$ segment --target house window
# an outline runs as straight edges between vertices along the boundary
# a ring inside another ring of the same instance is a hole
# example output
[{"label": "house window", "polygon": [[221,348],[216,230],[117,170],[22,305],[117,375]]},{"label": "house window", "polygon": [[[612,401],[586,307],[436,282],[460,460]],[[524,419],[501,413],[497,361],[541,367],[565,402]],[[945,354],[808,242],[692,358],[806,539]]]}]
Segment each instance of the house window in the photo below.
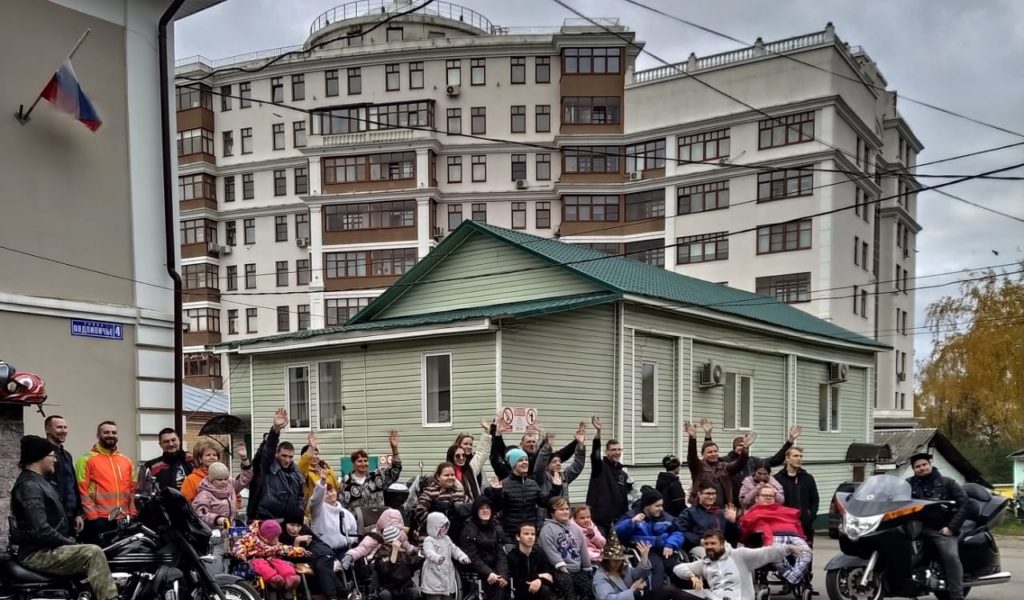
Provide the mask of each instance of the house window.
[{"label": "house window", "polygon": [[902,269],[900,265],[896,265],[895,268],[894,289],[899,291],[900,287],[902,278]]},{"label": "house window", "polygon": [[310,259],[300,259],[296,261],[296,272],[297,278],[296,285],[309,285],[311,278],[311,263]]},{"label": "house window", "polygon": [[810,166],[791,169],[782,169],[758,174],[758,201],[768,201],[809,195],[813,193],[813,174]]},{"label": "house window", "polygon": [[664,188],[657,188],[657,189],[624,195],[624,199],[626,218],[626,222],[635,221],[641,221],[665,217],[665,207]]},{"label": "house window", "polygon": [[227,204],[227,202],[234,202],[236,198],[235,189],[235,176],[231,176],[226,176],[224,179],[224,200]]},{"label": "house window", "polygon": [[343,424],[343,413],[341,375],[342,361],[331,361],[318,363],[318,388],[320,429],[341,429]]},{"label": "house window", "polygon": [[202,174],[179,177],[179,188],[180,200],[205,199],[216,200],[216,180],[212,175]]},{"label": "house window", "polygon": [[860,313],[863,318],[868,318],[868,294],[867,290],[860,290]]},{"label": "house window", "polygon": [[221,87],[221,111],[226,112],[232,110],[232,85],[226,85]]},{"label": "house window", "polygon": [[283,77],[276,77],[271,79],[271,101],[275,103],[280,103],[284,102],[284,98]]},{"label": "house window", "polygon": [[295,220],[296,238],[303,238],[308,240],[310,237],[309,214],[308,212],[306,213],[300,213],[295,215]]},{"label": "house window", "polygon": [[538,229],[549,229],[551,226],[551,215],[550,202],[537,202],[535,205],[535,227]]},{"label": "house window", "polygon": [[526,133],[526,105],[513,105],[511,108],[511,133]]},{"label": "house window", "polygon": [[291,97],[292,101],[297,101],[304,100],[305,96],[305,87],[304,74],[296,74],[291,76]]},{"label": "house window", "polygon": [[763,254],[801,250],[811,248],[812,238],[812,220],[808,218],[797,221],[758,227],[757,232],[757,254]]},{"label": "house window", "polygon": [[535,110],[535,130],[537,133],[544,132],[550,132],[551,128],[550,111],[550,105],[536,105]]},{"label": "house window", "polygon": [[563,221],[582,222],[619,222],[619,197],[612,195],[573,195],[562,197],[563,213]]},{"label": "house window", "polygon": [[549,153],[536,154],[536,171],[535,176],[538,181],[549,181],[551,178],[551,159]]},{"label": "house window", "polygon": [[855,266],[860,266],[860,240],[859,236],[855,236],[853,246],[853,259]]},{"label": "house window", "polygon": [[242,109],[251,107],[251,101],[252,95],[250,82],[244,82],[239,84],[239,92],[240,100],[239,105]]},{"label": "house window", "polygon": [[288,332],[290,327],[290,311],[288,306],[276,306],[277,324],[277,332]]},{"label": "house window", "polygon": [[325,300],[325,322],[327,326],[339,326],[344,324],[369,304],[371,298],[339,298]]},{"label": "house window", "polygon": [[620,173],[619,155],[620,149],[615,146],[594,146],[592,147],[568,147],[563,149],[563,173]]},{"label": "house window", "polygon": [[861,241],[861,264],[862,268],[866,271],[868,270],[868,265],[869,245],[867,241]]},{"label": "house window", "polygon": [[228,334],[238,334],[238,309],[229,309],[228,312]]},{"label": "house window", "polygon": [[347,69],[347,91],[348,95],[356,95],[361,94],[361,68],[351,68]]},{"label": "house window", "polygon": [[550,83],[550,57],[535,57],[535,83]]},{"label": "house window", "polygon": [[452,231],[458,227],[462,223],[463,219],[462,204],[449,204],[447,212],[448,218],[448,230]]},{"label": "house window", "polygon": [[297,121],[293,123],[293,146],[296,148],[300,148],[305,147],[307,143],[306,138],[306,121]]},{"label": "house window", "polygon": [[416,157],[415,152],[399,152],[394,153],[328,158],[323,160],[324,182],[328,184],[347,183],[370,181],[394,181],[415,178],[415,167]]},{"label": "house window", "polygon": [[323,207],[325,230],[329,232],[410,227],[415,227],[416,200],[405,200],[403,201],[388,201],[368,203],[356,203],[327,205]]},{"label": "house window", "polygon": [[[338,70],[333,69],[325,71],[325,96],[330,97],[339,96],[339,81]],[[350,85],[351,83],[351,73],[352,69],[350,69]]]},{"label": "house window", "polygon": [[461,84],[461,65],[460,60],[446,60],[446,79],[447,85],[457,86]]},{"label": "house window", "polygon": [[310,329],[310,306],[307,304],[300,304],[297,307],[298,318],[297,327],[297,331],[305,331]]},{"label": "house window", "polygon": [[729,180],[684,187],[679,188],[677,204],[678,214],[689,214],[727,208],[729,207]]},{"label": "house window", "polygon": [[289,265],[288,261],[275,261],[275,267],[276,283],[277,287],[286,287],[289,282]]},{"label": "house window", "polygon": [[840,393],[840,385],[822,384],[819,387],[819,430],[823,432],[838,432],[840,429],[840,409],[839,405]]},{"label": "house window", "polygon": [[471,86],[485,85],[486,81],[486,66],[485,59],[471,59],[470,63],[471,71]]},{"label": "house window", "polygon": [[202,84],[193,84],[176,87],[176,110],[181,111],[196,108],[203,108],[212,111],[212,95],[211,88]]},{"label": "house window", "polygon": [[400,91],[400,79],[401,72],[399,64],[390,64],[385,65],[386,85],[386,91]]},{"label": "house window", "polygon": [[486,160],[486,155],[473,155],[471,158],[472,182],[485,182],[486,180],[487,167]]},{"label": "house window", "polygon": [[237,241],[236,230],[236,223],[234,220],[225,222],[225,230],[226,244],[229,246],[236,246]]},{"label": "house window", "polygon": [[657,402],[657,367],[656,363],[643,362],[641,365],[641,422],[644,424],[656,424]]},{"label": "house window", "polygon": [[244,265],[244,281],[246,289],[256,289],[256,267],[255,263],[249,263]]},{"label": "house window", "polygon": [[253,217],[249,219],[244,219],[243,225],[244,235],[244,243],[247,245],[255,244],[256,240],[255,220]]},{"label": "house window", "polygon": [[228,291],[236,291],[238,284],[238,273],[237,266],[232,265],[226,268],[226,286]]},{"label": "house window", "polygon": [[650,169],[660,169],[665,167],[665,163],[666,143],[664,139],[660,139],[625,147],[626,163],[626,172],[640,172]]},{"label": "house window", "polygon": [[243,128],[240,130],[241,140],[241,153],[244,155],[253,153],[253,139],[252,128]]},{"label": "house window", "polygon": [[853,286],[853,292],[852,296],[853,300],[853,314],[857,315],[859,307],[859,286]]},{"label": "house window", "polygon": [[251,173],[242,175],[243,200],[249,200],[254,199],[254,175]]},{"label": "house window", "polygon": [[250,334],[257,333],[257,308],[246,308],[246,332]]},{"label": "house window", "polygon": [[524,229],[527,227],[526,208],[526,202],[513,202],[511,207],[512,225],[512,229]]},{"label": "house window", "polygon": [[451,424],[452,420],[452,383],[451,354],[424,354],[422,379],[423,391],[423,425],[442,425]]},{"label": "house window", "polygon": [[210,243],[217,244],[217,227],[215,222],[204,219],[194,219],[180,222],[180,232],[182,244]]},{"label": "house window", "polygon": [[447,174],[449,183],[461,183],[462,179],[462,156],[451,156],[447,158]]},{"label": "house window", "polygon": [[223,131],[222,134],[222,156],[227,157],[233,156],[233,131]]},{"label": "house window", "polygon": [[752,377],[744,376],[731,372],[726,374],[726,382],[724,388],[724,412],[723,429],[729,430],[744,429],[750,429],[752,425]]},{"label": "house window", "polygon": [[423,62],[411,62],[409,65],[409,89],[423,89],[424,85],[424,67]]},{"label": "house window", "polygon": [[579,97],[562,97],[562,124],[615,124],[620,122],[621,97],[616,96],[584,96]]},{"label": "house window", "polygon": [[527,176],[527,154],[512,154],[511,159],[511,181],[521,180],[525,180]]},{"label": "house window", "polygon": [[404,28],[400,27],[388,27],[386,31],[386,42],[394,42],[403,41],[404,37]]},{"label": "house window", "polygon": [[461,134],[461,108],[450,108],[446,110],[447,118],[447,133],[450,135]]},{"label": "house window", "polygon": [[510,80],[511,84],[526,84],[526,57],[512,57],[511,61]]},{"label": "house window", "polygon": [[287,215],[279,215],[275,217],[275,242],[284,242],[288,241],[288,220]]},{"label": "house window", "polygon": [[486,223],[487,217],[487,207],[486,203],[473,203],[471,206],[471,220],[482,223]]},{"label": "house window", "polygon": [[718,232],[714,233],[677,238],[677,264],[687,264],[729,259],[729,243],[728,232]]},{"label": "house window", "polygon": [[309,194],[308,177],[308,167],[296,167],[293,172],[294,186],[295,195]]},{"label": "house window", "polygon": [[471,107],[471,134],[486,134],[486,107]]},{"label": "house window", "polygon": [[810,302],[810,272],[798,273],[756,278],[756,294],[772,297],[778,301],[786,303]]},{"label": "house window", "polygon": [[308,366],[302,365],[287,367],[287,393],[286,402],[288,407],[289,427],[294,428],[306,428],[310,427],[309,384]]},{"label": "house window", "polygon": [[763,149],[811,141],[814,137],[814,111],[810,111],[793,115],[789,115],[775,119],[768,119],[759,121],[759,148]]},{"label": "house window", "polygon": [[563,73],[568,74],[618,74],[620,70],[621,48],[568,48],[564,50]]},{"label": "house window", "polygon": [[287,186],[286,169],[273,170],[274,196],[283,196],[287,194]]},{"label": "house window", "polygon": [[399,248],[393,249],[366,251],[336,252],[324,254],[326,275],[329,278],[388,277],[403,275],[416,264],[417,252],[415,248]]},{"label": "house window", "polygon": [[728,158],[730,154],[730,129],[725,129],[686,136],[679,138],[679,160],[690,162],[699,162],[714,159]]}]

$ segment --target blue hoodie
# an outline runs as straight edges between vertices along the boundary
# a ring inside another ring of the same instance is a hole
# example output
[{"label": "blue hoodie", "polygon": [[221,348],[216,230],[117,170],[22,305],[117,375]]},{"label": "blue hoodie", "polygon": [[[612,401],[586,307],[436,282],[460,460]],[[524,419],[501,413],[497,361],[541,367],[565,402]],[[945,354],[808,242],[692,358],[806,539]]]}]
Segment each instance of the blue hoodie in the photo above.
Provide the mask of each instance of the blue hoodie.
[{"label": "blue hoodie", "polygon": [[631,546],[641,542],[651,545],[653,550],[662,550],[667,547],[674,551],[680,550],[684,541],[684,535],[676,527],[673,518],[664,511],[656,520],[646,515],[643,521],[638,522],[632,521],[634,517],[643,510],[635,505],[615,526],[616,533],[623,544]]}]

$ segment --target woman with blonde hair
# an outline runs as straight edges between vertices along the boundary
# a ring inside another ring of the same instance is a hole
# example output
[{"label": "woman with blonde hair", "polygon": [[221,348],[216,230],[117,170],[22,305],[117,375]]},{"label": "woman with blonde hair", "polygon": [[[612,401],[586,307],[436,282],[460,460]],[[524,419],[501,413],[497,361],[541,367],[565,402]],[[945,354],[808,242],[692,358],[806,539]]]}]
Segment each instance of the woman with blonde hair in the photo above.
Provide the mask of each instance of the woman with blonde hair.
[{"label": "woman with blonde hair", "polygon": [[182,483],[181,492],[188,502],[192,502],[198,493],[201,482],[207,478],[209,469],[212,464],[220,461],[220,444],[210,439],[205,439],[197,442],[194,447],[192,453],[196,464],[193,470]]}]

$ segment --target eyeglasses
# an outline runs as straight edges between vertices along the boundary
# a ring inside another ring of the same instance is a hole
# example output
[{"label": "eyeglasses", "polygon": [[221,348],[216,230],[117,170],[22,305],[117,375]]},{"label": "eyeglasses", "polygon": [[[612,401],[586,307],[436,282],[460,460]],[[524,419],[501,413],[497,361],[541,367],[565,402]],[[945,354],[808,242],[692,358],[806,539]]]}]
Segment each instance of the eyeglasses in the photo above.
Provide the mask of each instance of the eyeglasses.
[{"label": "eyeglasses", "polygon": [[717,496],[717,492],[713,491],[708,491],[704,492],[700,492],[699,496],[700,495],[705,496]]}]

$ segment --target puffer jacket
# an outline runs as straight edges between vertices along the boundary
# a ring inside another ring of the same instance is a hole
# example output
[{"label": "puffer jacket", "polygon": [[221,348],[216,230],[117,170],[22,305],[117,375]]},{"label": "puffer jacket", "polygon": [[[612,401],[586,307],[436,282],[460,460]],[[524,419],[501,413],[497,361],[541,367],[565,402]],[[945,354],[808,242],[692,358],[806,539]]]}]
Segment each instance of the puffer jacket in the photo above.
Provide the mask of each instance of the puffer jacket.
[{"label": "puffer jacket", "polygon": [[427,531],[428,537],[424,538],[422,548],[425,561],[421,570],[421,582],[420,589],[423,594],[442,595],[448,595],[456,593],[458,589],[456,562],[464,564],[469,562],[469,558],[446,534],[442,535],[441,529],[450,524],[446,516],[437,512],[427,515]]},{"label": "puffer jacket", "polygon": [[938,469],[933,467],[931,475],[924,478],[913,476],[907,479],[911,487],[913,498],[952,501],[956,501],[956,511],[949,517],[940,513],[933,513],[933,516],[924,522],[925,526],[938,530],[948,526],[954,533],[959,533],[960,528],[970,513],[973,504],[963,489],[955,480],[941,475]]},{"label": "puffer jacket", "polygon": [[717,501],[720,506],[726,506],[735,502],[732,480],[733,475],[746,467],[748,458],[747,452],[740,453],[735,461],[727,462],[721,459],[713,464],[706,463],[698,454],[696,437],[690,437],[688,442],[687,463],[691,476],[691,487],[689,501],[691,505],[697,504],[700,484],[706,481],[711,481],[715,486],[718,493]]},{"label": "puffer jacket", "polygon": [[470,503],[461,484],[456,480],[451,488],[445,488],[435,479],[431,478],[423,490],[417,495],[414,514],[420,533],[425,533],[427,515],[432,512],[438,512],[452,517],[457,506]]},{"label": "puffer jacket", "polygon": [[485,493],[495,502],[495,506],[502,512],[502,526],[505,531],[511,532],[518,531],[518,527],[522,522],[529,521],[535,523],[539,521],[538,509],[546,508],[548,499],[561,494],[561,485],[553,485],[548,495],[544,495],[540,487],[534,479],[528,475],[521,476],[511,475],[501,482],[502,488],[488,487]]},{"label": "puffer jacket", "polygon": [[731,543],[735,543],[739,536],[739,526],[726,520],[724,512],[714,505],[710,510],[699,504],[690,507],[680,515],[676,523],[676,528],[683,533],[685,540],[685,550],[701,545],[701,538],[706,531],[716,529],[723,531],[727,540]]},{"label": "puffer jacket", "polygon": [[541,530],[538,542],[548,561],[557,569],[565,567],[571,574],[590,569],[591,563],[582,531],[570,521],[561,523],[554,519],[547,519]]},{"label": "puffer jacket", "polygon": [[462,549],[471,559],[471,565],[478,574],[485,579],[492,573],[507,578],[508,574],[507,558],[503,548],[504,540],[504,534],[501,527],[493,518],[486,523],[480,521],[477,514],[480,507],[486,505],[491,506],[491,501],[485,497],[480,497],[473,503],[472,516],[463,526],[459,545]]},{"label": "puffer jacket", "polygon": [[706,580],[705,597],[714,600],[755,600],[755,595],[752,574],[758,568],[782,561],[786,555],[786,547],[774,546],[756,549],[744,548],[733,549],[726,545],[724,553],[718,560],[704,559],[678,565],[672,571],[679,579],[688,580],[693,574]]},{"label": "puffer jacket", "polygon": [[310,555],[309,551],[302,547],[279,543],[273,544],[262,538],[259,533],[260,521],[253,521],[250,525],[249,529],[233,546],[232,553],[237,559],[247,561],[259,558],[305,558]]},{"label": "puffer jacket", "polygon": [[741,532],[740,540],[745,542],[753,534],[759,532],[763,534],[763,545],[767,546],[772,544],[775,535],[794,535],[798,537],[804,537],[804,532],[800,520],[800,510],[778,504],[765,505],[757,504],[743,515],[739,520]]},{"label": "puffer jacket", "polygon": [[[746,477],[743,481],[738,495],[740,508],[748,509],[756,503],[756,494],[759,483],[754,482],[752,475]],[[784,492],[782,486],[777,479],[773,477],[769,477],[768,482],[775,490],[775,501],[780,504],[784,503]]]},{"label": "puffer jacket", "polygon": [[[553,450],[546,439],[541,442],[534,468],[534,476],[545,497],[551,497],[550,491],[553,484],[552,477],[548,470]],[[585,467],[585,446],[577,443],[573,452],[573,459],[570,465],[562,470],[561,496],[569,499],[569,485],[579,477]]]},{"label": "puffer jacket", "polygon": [[613,575],[603,568],[597,569],[594,575],[593,586],[595,600],[634,600],[635,596],[631,586],[637,579],[649,577],[651,565],[648,560],[646,567],[632,567],[627,564],[625,568],[625,577]]},{"label": "puffer jacket", "polygon": [[665,471],[658,473],[655,489],[664,497],[664,510],[673,517],[677,517],[687,508],[686,493],[678,474],[672,472]]},{"label": "puffer jacket", "polygon": [[606,540],[598,527],[593,524],[589,527],[584,527],[578,523],[574,518],[571,522],[578,527],[582,533],[586,541],[587,549],[591,562],[596,564],[600,561],[603,550],[606,544]]},{"label": "puffer jacket", "polygon": [[76,461],[76,472],[85,520],[106,519],[114,509],[119,508],[126,514],[135,515],[133,496],[136,486],[136,471],[131,460],[117,450],[110,451],[96,443],[91,450]]},{"label": "puffer jacket", "polygon": [[251,470],[243,470],[239,475],[228,480],[228,485],[221,487],[217,487],[208,479],[204,479],[200,482],[197,493],[192,502],[192,506],[200,518],[211,527],[216,527],[218,518],[228,518],[232,523],[238,518],[238,509],[237,494],[248,485],[251,478]]},{"label": "puffer jacket", "polygon": [[664,511],[657,519],[646,516],[643,521],[637,522],[632,519],[641,511],[639,507],[635,507],[620,520],[615,527],[616,534],[624,545],[634,545],[641,542],[648,544],[656,551],[661,551],[666,548],[676,551],[680,549],[684,542],[684,536],[675,526],[673,518]]},{"label": "puffer jacket", "polygon": [[398,510],[388,508],[379,517],[374,531],[378,536],[368,535],[363,538],[358,545],[347,552],[346,557],[357,560],[373,556],[380,546],[384,529],[389,526],[393,526],[399,529],[402,551],[406,553],[415,552],[415,547],[410,544],[404,530],[404,524],[402,516]]},{"label": "puffer jacket", "polygon": [[13,487],[11,494],[11,514],[13,527],[10,532],[10,541],[18,547],[19,556],[39,550],[56,548],[76,543],[56,489],[44,476],[29,470],[22,470]]}]

